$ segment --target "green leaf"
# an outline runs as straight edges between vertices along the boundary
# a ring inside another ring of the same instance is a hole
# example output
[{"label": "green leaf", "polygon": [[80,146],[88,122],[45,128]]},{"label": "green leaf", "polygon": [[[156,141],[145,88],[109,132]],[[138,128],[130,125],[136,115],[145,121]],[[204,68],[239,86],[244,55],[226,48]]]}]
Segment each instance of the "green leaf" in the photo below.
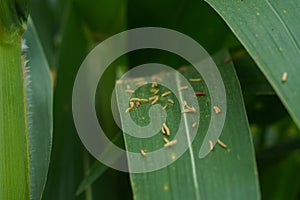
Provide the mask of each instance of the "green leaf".
[{"label": "green leaf", "polygon": [[[100,177],[108,170],[108,167],[98,161],[97,160],[87,172],[86,175],[80,184],[76,192],[76,195],[80,195],[85,190],[89,187]],[[122,142],[121,138],[122,140],[121,134],[116,134],[118,135],[114,137],[112,141],[114,143],[118,142],[118,143]],[[112,150],[109,148],[104,151],[109,152]]]},{"label": "green leaf", "polygon": [[103,0],[91,0],[87,1],[75,0],[74,3],[79,15],[80,15],[85,24],[98,40],[102,40],[111,35],[118,32],[124,30],[126,23],[126,13],[127,1],[121,0],[109,0],[111,1]]},{"label": "green leaf", "polygon": [[[88,33],[87,26],[82,18],[80,9],[74,1],[67,1],[65,7],[70,8],[64,14],[64,18],[61,25],[62,29],[61,43],[56,51],[57,53],[55,58],[57,65],[52,68],[57,69],[57,78],[54,99],[54,125],[53,148],[48,178],[44,194],[42,199],[87,199],[93,196],[96,200],[99,197],[103,198],[107,196],[111,199],[116,199],[121,197],[128,196],[129,190],[125,191],[129,184],[124,182],[128,180],[128,175],[120,175],[120,172],[106,173],[105,181],[92,188],[89,184],[85,189],[84,193],[76,197],[76,191],[82,180],[89,170],[91,159],[81,142],[78,136],[74,125],[72,113],[72,93],[74,81],[78,70],[81,64],[94,42]],[[122,186],[122,192],[112,194],[109,190],[109,188]],[[115,72],[105,77],[105,80],[108,80],[114,84]],[[99,113],[107,116],[105,112]],[[110,133],[116,133],[111,130]]]},{"label": "green leaf", "polygon": [[[298,67],[300,64],[300,47],[299,43],[300,39],[299,16],[299,10],[300,4],[298,0],[284,1],[276,0],[272,1],[266,0],[256,0],[250,1],[230,0],[226,1],[210,0],[206,0],[221,16],[230,27],[237,37],[245,47],[255,61],[274,89],[280,98],[295,122],[300,128],[300,109],[299,105],[300,95],[298,88],[300,84],[300,80],[298,76]],[[288,76],[286,82],[281,81],[284,72],[287,72]]]},{"label": "green leaf", "polygon": [[284,157],[282,161],[274,164],[274,163],[270,166],[268,165],[267,167],[263,166],[260,167],[260,179],[262,183],[262,199],[272,199],[276,200],[285,199],[299,199],[300,180],[294,177],[300,177],[299,166],[300,168],[300,155],[299,150],[292,153]]},{"label": "green leaf", "polygon": [[92,185],[97,179],[103,175],[103,173],[107,171],[108,167],[97,161],[93,164],[93,165],[88,171],[86,176],[82,181],[79,186],[76,192],[76,195],[79,195]]},{"label": "green leaf", "polygon": [[1,1],[0,12],[0,43],[7,43],[7,44],[16,42],[18,43],[20,36],[20,34],[24,32],[26,28],[27,24],[27,19],[29,12],[29,0],[3,0],[5,1]]},{"label": "green leaf", "polygon": [[69,5],[64,2],[71,2],[69,1],[56,1],[46,0],[42,1],[36,0],[31,0],[31,9],[30,15],[35,24],[36,31],[39,38],[40,38],[40,42],[43,47],[44,53],[47,59],[48,63],[51,68],[56,67],[55,56],[59,52],[55,51],[60,46],[61,32],[60,27],[66,27],[65,23],[65,18],[63,16],[67,17],[66,12],[67,14],[67,6],[64,6],[64,4]]},{"label": "green leaf", "polygon": [[53,151],[51,155],[51,159],[48,178],[43,196],[43,199],[55,199],[59,200],[70,199],[75,199],[75,191],[82,178],[84,173],[83,164],[84,163],[83,158],[86,153],[77,135],[73,122],[71,107],[72,90],[74,81],[78,68],[86,55],[87,51],[88,42],[80,23],[80,19],[73,8],[71,9],[67,21],[67,25],[63,34],[58,65],[57,77],[54,100],[54,121],[53,144]]},{"label": "green leaf", "polygon": [[[192,84],[195,91],[205,91],[208,95],[203,97],[198,97],[198,101],[200,108],[200,119],[198,133],[190,149],[188,150],[172,164],[156,171],[145,173],[131,173],[130,176],[134,199],[259,199],[259,192],[258,179],[254,155],[252,142],[239,85],[232,63],[224,64],[224,59],[229,55],[225,52],[221,52],[214,57],[216,63],[223,78],[227,94],[227,111],[226,122],[220,139],[228,145],[228,149],[224,149],[217,145],[210,154],[202,160],[198,158],[199,150],[208,127],[212,113],[210,107],[210,100],[206,86],[202,83],[198,83]],[[148,124],[150,120],[148,114],[150,103],[144,103],[139,106],[128,113],[123,112],[128,108],[127,96],[124,92],[126,85],[119,85],[117,90],[118,104],[121,116],[122,126],[125,126],[124,120],[128,117],[124,116],[129,114],[134,122],[140,126],[144,126]],[[140,152],[142,148],[146,151],[146,155],[139,159],[147,159],[147,152],[164,147],[163,134],[157,133],[156,135],[146,139],[138,139],[127,134],[124,135],[125,139],[126,149],[131,152]],[[179,106],[179,101],[172,96],[170,96],[175,102],[174,106],[168,103],[166,124],[170,127],[171,133],[176,131],[180,122],[181,114]],[[136,90],[132,97],[147,98],[154,95],[149,92],[151,86],[149,85]],[[184,73],[187,79],[199,76],[190,66]],[[163,98],[158,101],[158,104],[165,105],[167,99]],[[153,165],[159,164],[163,160],[153,160]],[[129,168],[134,167],[131,158],[129,158]],[[160,94],[167,90],[159,85]],[[171,81],[176,85],[176,81],[174,77]],[[174,135],[167,139],[171,141]],[[193,121],[187,121],[191,125]],[[162,116],[156,116],[158,119]],[[175,153],[173,158],[176,159]]]},{"label": "green leaf", "polygon": [[25,80],[26,86],[26,96],[28,127],[28,137],[30,161],[30,198],[34,200],[41,199],[44,187],[46,182],[51,150],[52,140],[52,83],[50,75],[49,67],[42,49],[32,21],[30,18],[28,24],[28,28],[23,37],[28,48],[24,52],[27,61],[26,68],[26,76]]}]

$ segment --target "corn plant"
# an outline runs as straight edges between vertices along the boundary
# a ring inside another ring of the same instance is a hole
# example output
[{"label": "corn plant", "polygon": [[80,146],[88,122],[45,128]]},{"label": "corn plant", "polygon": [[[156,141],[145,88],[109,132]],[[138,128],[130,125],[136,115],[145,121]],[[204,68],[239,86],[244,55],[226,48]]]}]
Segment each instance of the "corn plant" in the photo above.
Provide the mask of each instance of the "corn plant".
[{"label": "corn plant", "polygon": [[[0,5],[0,200],[101,199],[266,199],[300,199],[299,167],[300,99],[298,69],[300,62],[300,29],[298,23],[300,5],[297,0],[282,1],[278,0],[192,0],[188,1],[174,0],[157,1],[89,0],[85,1],[75,0],[39,1],[1,0]],[[189,55],[196,57],[205,55],[208,60],[191,60]],[[105,135],[98,140],[99,132],[92,132],[99,126]],[[193,42],[201,45],[203,49],[194,50]],[[151,73],[157,66],[165,70]],[[116,55],[115,59],[109,62],[105,59]],[[179,38],[165,33],[180,34]],[[214,73],[208,73],[210,67],[214,67]],[[149,34],[138,35],[140,30]],[[138,76],[136,70],[143,67]],[[112,142],[108,146],[106,140]],[[212,124],[215,119],[218,123]]]}]

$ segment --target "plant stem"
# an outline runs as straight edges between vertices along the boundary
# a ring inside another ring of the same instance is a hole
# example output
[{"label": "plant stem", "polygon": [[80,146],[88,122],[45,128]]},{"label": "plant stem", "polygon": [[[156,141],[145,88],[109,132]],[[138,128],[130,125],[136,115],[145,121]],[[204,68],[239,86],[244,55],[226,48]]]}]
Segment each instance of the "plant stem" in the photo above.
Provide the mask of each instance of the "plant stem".
[{"label": "plant stem", "polygon": [[27,126],[25,109],[26,109],[24,81],[24,74],[21,65],[21,35],[12,43],[6,44],[0,42],[0,158],[1,162],[0,167],[0,199],[15,200],[22,200],[29,199],[29,161],[27,139]]}]

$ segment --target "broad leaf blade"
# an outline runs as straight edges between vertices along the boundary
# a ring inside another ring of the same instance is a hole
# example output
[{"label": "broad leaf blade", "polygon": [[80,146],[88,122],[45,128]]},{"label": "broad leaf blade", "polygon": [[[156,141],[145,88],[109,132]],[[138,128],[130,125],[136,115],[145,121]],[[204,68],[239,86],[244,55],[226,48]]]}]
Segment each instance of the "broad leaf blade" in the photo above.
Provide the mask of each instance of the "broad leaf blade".
[{"label": "broad leaf blade", "polygon": [[[244,199],[247,193],[247,199],[259,199],[259,192],[257,172],[256,168],[252,142],[239,85],[233,67],[232,63],[225,65],[223,62],[227,54],[223,52],[214,57],[217,63],[223,79],[227,93],[227,116],[225,126],[222,133],[221,138],[230,148],[226,150],[217,145],[214,149],[208,156],[203,159],[198,159],[198,153],[206,132],[210,119],[210,101],[209,96],[202,97],[198,97],[200,109],[200,127],[194,142],[192,143],[193,151],[189,149],[177,160],[173,163],[165,168],[152,172],[135,174],[131,174],[131,182],[135,199],[225,199]],[[163,147],[163,135],[158,132],[158,139],[148,138],[144,141],[136,141],[136,139],[126,134],[124,135],[127,150],[137,152],[144,148],[149,151]],[[167,113],[167,123],[170,129],[174,131],[179,123],[181,113],[178,106],[179,102],[176,101],[172,108],[170,104]],[[138,112],[134,111],[130,113],[133,121],[142,126],[147,124],[147,118],[144,123],[140,115],[142,113],[147,114],[147,106],[140,107]],[[118,99],[118,104],[122,121],[124,121],[125,115],[124,111],[129,104],[122,104],[124,86],[120,86],[117,93]],[[148,90],[143,89],[139,89],[133,94],[137,96],[147,97],[152,95]],[[188,79],[197,76],[192,68],[188,68],[184,74]],[[203,83],[201,85],[193,84],[195,91],[203,90],[208,90]],[[142,159],[147,159],[147,153],[143,158],[141,154]],[[131,167],[131,161],[129,158],[129,167]]]},{"label": "broad leaf blade", "polygon": [[51,150],[52,140],[52,83],[48,64],[40,44],[32,20],[29,18],[28,28],[23,37],[28,47],[25,51],[26,59],[28,61],[26,65],[26,98],[28,122],[28,135],[30,162],[30,199],[41,199],[43,190],[46,182]]},{"label": "broad leaf blade", "polygon": [[[268,80],[271,84],[296,123],[300,128],[300,109],[299,105],[300,93],[298,89],[300,84],[300,80],[298,76],[298,67],[300,64],[300,31],[298,19],[300,18],[299,12],[300,4],[298,0],[284,1],[276,0],[272,1],[268,0],[239,1],[233,0],[223,1],[211,0],[206,0],[221,16],[229,26],[248,51]],[[286,82],[282,82],[281,78],[284,72],[288,72],[288,77]]]}]

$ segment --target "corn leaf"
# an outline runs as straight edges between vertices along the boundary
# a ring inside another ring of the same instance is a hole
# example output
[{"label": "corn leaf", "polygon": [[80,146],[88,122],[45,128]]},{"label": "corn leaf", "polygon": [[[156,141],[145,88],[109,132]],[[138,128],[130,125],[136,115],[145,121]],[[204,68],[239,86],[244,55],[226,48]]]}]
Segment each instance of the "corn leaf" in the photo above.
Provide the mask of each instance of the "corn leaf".
[{"label": "corn leaf", "polygon": [[52,83],[48,64],[40,44],[32,20],[30,19],[28,24],[28,28],[23,37],[25,43],[28,48],[24,50],[27,62],[26,65],[26,76],[25,80],[26,84],[26,110],[28,122],[28,138],[30,161],[30,199],[36,200],[41,199],[44,187],[46,182],[51,150],[52,140]]},{"label": "corn leaf", "polygon": [[[200,108],[200,117],[198,133],[192,145],[178,160],[174,154],[175,162],[168,166],[153,172],[141,173],[131,173],[130,176],[134,199],[259,199],[260,195],[259,191],[258,180],[252,141],[245,112],[240,88],[232,63],[226,64],[222,63],[228,54],[223,51],[215,56],[214,59],[218,66],[224,82],[227,94],[227,111],[226,122],[220,139],[228,145],[227,150],[217,145],[208,156],[200,160],[198,156],[200,147],[204,138],[212,114],[210,108],[210,100],[209,95],[202,97],[198,97],[198,101]],[[149,121],[148,111],[151,106],[149,102],[134,109],[128,113],[123,112],[128,108],[128,102],[123,102],[127,95],[124,92],[126,85],[120,85],[117,90],[118,104],[123,127],[125,116],[129,114],[134,122],[141,126],[145,126]],[[146,139],[138,139],[125,133],[124,137],[127,150],[131,152],[140,152],[142,149],[146,151],[146,156],[141,155],[141,159],[147,159],[147,152],[150,152],[158,148],[164,148],[163,138],[166,137],[161,132],[156,135]],[[175,99],[174,105],[169,105],[167,109],[167,118],[166,123],[170,129],[171,133],[176,131],[180,122],[181,112],[179,108],[180,102]],[[154,95],[149,92],[149,87],[145,86],[135,91],[132,97],[149,97]],[[199,76],[191,67],[188,67],[184,74],[187,79]],[[195,91],[203,91],[208,92],[204,82],[192,85]],[[153,165],[158,165],[165,160],[153,160]],[[133,166],[133,162],[129,156],[129,171]],[[160,99],[157,104],[165,105],[165,99]],[[176,77],[169,80],[176,85]],[[184,126],[191,126],[193,122],[189,121]],[[163,92],[166,88],[159,86],[160,92]],[[172,140],[173,136],[168,139]]]},{"label": "corn leaf", "polygon": [[[229,26],[237,37],[245,47],[256,63],[268,80],[294,120],[296,124],[300,127],[300,106],[299,108],[300,93],[298,87],[300,84],[300,80],[298,76],[298,67],[300,64],[300,42],[299,13],[300,4],[298,0],[284,1],[276,0],[272,1],[268,0],[256,0],[250,1],[230,0],[226,1],[210,0],[206,0],[221,16]],[[286,82],[281,80],[284,72],[288,73]]]}]

